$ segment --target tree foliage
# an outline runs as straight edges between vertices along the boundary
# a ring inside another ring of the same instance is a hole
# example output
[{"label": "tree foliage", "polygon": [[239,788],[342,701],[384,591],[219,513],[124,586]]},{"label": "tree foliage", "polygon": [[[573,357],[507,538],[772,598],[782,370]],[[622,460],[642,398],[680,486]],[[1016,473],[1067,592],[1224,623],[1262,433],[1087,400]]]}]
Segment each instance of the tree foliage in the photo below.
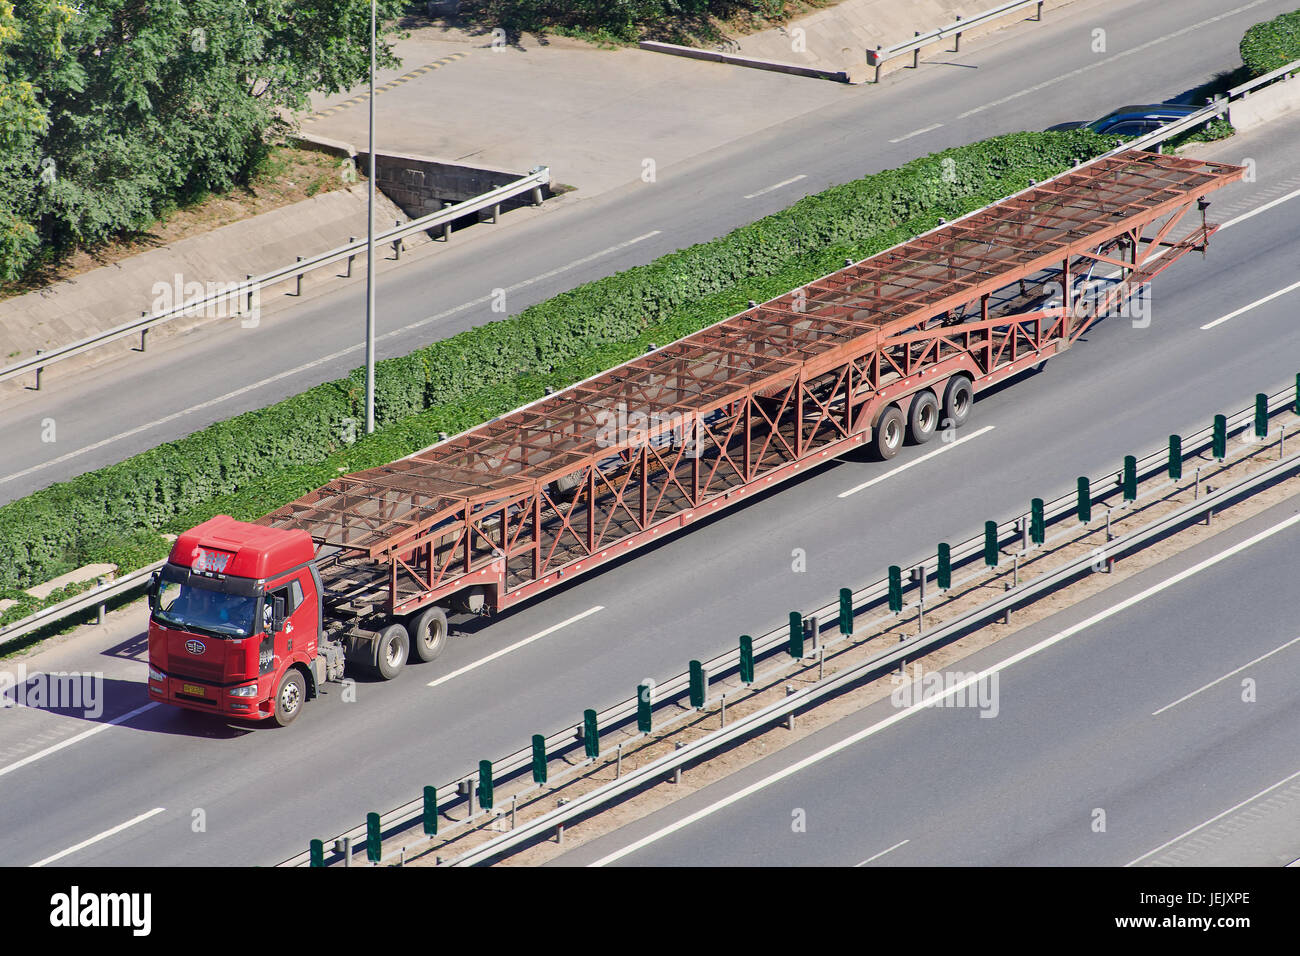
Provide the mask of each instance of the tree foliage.
[{"label": "tree foliage", "polygon": [[[147,227],[167,208],[246,181],[268,150],[268,135],[281,126],[280,111],[304,108],[310,92],[336,93],[364,79],[369,67],[369,0],[147,0],[0,0],[0,281],[19,277],[38,254],[98,243],[118,233]],[[379,0],[381,18],[399,14],[402,0]],[[380,41],[380,65],[397,65],[389,44]]]}]

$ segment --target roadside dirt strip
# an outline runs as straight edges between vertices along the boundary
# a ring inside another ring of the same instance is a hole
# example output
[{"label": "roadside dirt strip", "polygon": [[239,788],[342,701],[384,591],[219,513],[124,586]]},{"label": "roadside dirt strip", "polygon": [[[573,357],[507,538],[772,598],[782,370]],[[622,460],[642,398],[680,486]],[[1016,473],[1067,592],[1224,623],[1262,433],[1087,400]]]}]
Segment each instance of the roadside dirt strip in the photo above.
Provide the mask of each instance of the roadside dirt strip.
[{"label": "roadside dirt strip", "polygon": [[[601,736],[601,756],[591,761],[579,755],[551,762],[546,785],[527,779],[497,785],[493,809],[466,820],[464,810],[440,821],[439,835],[431,838],[416,828],[385,841],[384,862],[417,865],[448,863],[526,820],[533,819],[712,732],[823,678],[869,659],[920,631],[914,588],[899,613],[870,609],[858,615],[850,636],[809,646],[798,662],[781,653],[760,664],[748,686],[736,676],[713,679],[705,708],[679,707],[677,716],[658,714],[653,733],[639,734],[635,728]],[[1106,546],[1108,541],[1148,525],[1213,490],[1228,487],[1300,451],[1300,418],[1291,406],[1270,418],[1267,440],[1251,439],[1252,423],[1230,430],[1224,460],[1215,459],[1209,450],[1183,461],[1183,477],[1173,481],[1162,471],[1139,485],[1136,500],[1107,508],[1094,503],[1088,524],[1072,515],[1049,527],[1044,544],[1022,551],[1004,546],[998,567],[968,569],[942,594],[932,585],[924,607],[926,632],[993,599],[1012,587],[1016,576],[1023,583]],[[572,824],[543,842],[527,846],[498,861],[498,865],[535,865],[663,807],[890,694],[897,685],[896,671],[879,675],[798,714],[792,729],[782,722],[685,769],[678,783],[670,776]],[[1099,558],[1091,572],[1048,595],[1016,608],[1008,621],[986,625],[938,649],[912,658],[930,671],[942,669],[1070,605],[1098,593],[1286,499],[1300,495],[1299,466],[1280,479],[1167,536],[1111,563]],[[1094,502],[1104,491],[1093,487]]]}]

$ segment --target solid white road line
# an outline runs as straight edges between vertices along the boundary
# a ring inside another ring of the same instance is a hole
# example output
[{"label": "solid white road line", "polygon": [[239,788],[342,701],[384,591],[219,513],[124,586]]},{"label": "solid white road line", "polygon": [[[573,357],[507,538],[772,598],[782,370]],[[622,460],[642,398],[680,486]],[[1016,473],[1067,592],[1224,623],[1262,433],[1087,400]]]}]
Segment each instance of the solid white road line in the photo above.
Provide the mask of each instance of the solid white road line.
[{"label": "solid white road line", "polygon": [[603,606],[597,605],[541,631],[516,643],[477,660],[453,672],[436,679],[428,683],[427,687],[435,687],[451,680],[478,667],[547,636],[567,626],[602,610]]},{"label": "solid white road line", "polygon": [[905,839],[889,848],[876,854],[861,862],[855,865],[857,867],[862,867],[878,859],[910,842],[910,839]]},{"label": "solid white road line", "polygon": [[941,128],[945,124],[941,123],[937,123],[921,129],[915,130],[900,137],[889,140],[890,144],[896,144],[931,131]]},{"label": "solid white road line", "polygon": [[1208,330],[1227,322],[1236,317],[1252,310],[1283,295],[1300,288],[1300,280],[1286,287],[1259,299],[1201,326],[1200,330]]},{"label": "solid white road line", "polygon": [[1158,715],[1235,675],[1300,642],[1300,636],[1266,653],[1189,693],[1152,713],[1152,717]]},{"label": "solid white road line", "polygon": [[602,866],[614,862],[846,749],[920,711],[937,705],[966,688],[1029,658],[1052,646],[1173,586],[1300,522],[1300,514],[1296,514],[1102,611],[953,685],[942,692],[898,712],[669,825],[594,862],[589,866]]},{"label": "solid white road line", "polygon": [[757,192],[745,195],[743,198],[748,199],[752,199],[792,184],[806,178],[806,174],[801,174],[794,177],[764,188],[757,191]]},{"label": "solid white road line", "polygon": [[[0,484],[26,476],[205,409],[215,406],[270,384],[306,371],[363,349],[363,344],[356,344],[287,370],[123,432],[15,473],[0,477]],[[626,248],[659,234],[661,230],[654,230],[508,287],[506,293],[513,292]],[[467,309],[487,303],[493,299],[493,295],[485,295],[385,334],[381,338],[389,338],[444,319]]]},{"label": "solid white road line", "polygon": [[993,430],[996,426],[988,425],[966,435],[907,462],[889,471],[874,477],[846,491],[839,493],[837,497],[842,499],[850,496],[875,484],[961,444]]},{"label": "solid white road line", "polygon": [[106,730],[113,726],[123,723],[137,716],[158,706],[158,702],[150,702],[127,713],[92,728],[10,764],[0,768],[0,776],[4,775]]},{"label": "solid white road line", "polygon": [[963,119],[1086,73],[1092,70],[1104,67],[1124,58],[1136,55],[1150,48],[1179,37],[1237,14],[1265,4],[1270,0],[1253,0],[1253,1],[1210,18],[1198,22],[1086,66],[1068,72],[996,100],[981,105],[958,115],[957,119]]},{"label": "solid white road line", "polygon": [[137,816],[127,821],[60,852],[30,865],[32,867],[42,867],[78,851],[99,841],[112,836],[132,826],[163,812],[165,808],[159,807]]},{"label": "solid white road line", "polygon": [[1300,196],[1300,188],[1290,193],[1271,201],[1221,224],[1218,231],[1221,232],[1290,200]]},{"label": "solid white road line", "polygon": [[1130,867],[1180,841],[1263,796],[1273,790],[1300,776],[1299,770],[1256,794],[1218,814],[1214,817],[1194,827],[1126,864],[1125,867]]}]

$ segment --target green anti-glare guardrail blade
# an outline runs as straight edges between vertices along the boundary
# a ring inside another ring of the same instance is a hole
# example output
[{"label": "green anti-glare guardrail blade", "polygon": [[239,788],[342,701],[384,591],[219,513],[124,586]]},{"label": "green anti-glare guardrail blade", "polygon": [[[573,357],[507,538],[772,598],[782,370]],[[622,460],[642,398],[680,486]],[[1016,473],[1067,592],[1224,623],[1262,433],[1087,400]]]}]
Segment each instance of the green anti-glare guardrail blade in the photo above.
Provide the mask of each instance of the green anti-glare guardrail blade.
[{"label": "green anti-glare guardrail blade", "polygon": [[1124,458],[1122,482],[1123,486],[1123,496],[1125,501],[1135,501],[1137,496],[1136,457],[1129,455]]},{"label": "green anti-glare guardrail blade", "polygon": [[937,550],[937,571],[936,575],[938,586],[943,590],[951,589],[952,576],[951,549],[949,543],[939,543]]},{"label": "green anti-glare guardrail blade", "polygon": [[1080,476],[1077,480],[1077,515],[1079,521],[1086,524],[1091,521],[1092,514],[1091,503],[1090,483],[1088,477]]},{"label": "green anti-glare guardrail blade", "polygon": [[596,760],[600,754],[599,733],[597,713],[594,709],[586,709],[584,713],[584,722],[583,733],[585,754],[589,759]]},{"label": "green anti-glare guardrail blade", "polygon": [[324,867],[323,850],[323,841],[316,839],[312,839],[309,844],[310,852],[310,867]]},{"label": "green anti-glare guardrail blade", "polygon": [[437,793],[436,787],[426,785],[423,789],[423,811],[422,818],[423,832],[427,835],[436,835],[438,831],[438,816]]},{"label": "green anti-glare guardrail blade", "polygon": [[494,802],[493,779],[492,762],[488,760],[481,760],[479,764],[479,804],[485,810],[492,810]]},{"label": "green anti-glare guardrail blade", "polygon": [[895,564],[888,567],[888,605],[891,612],[897,613],[901,612],[903,603],[902,598],[901,568]]},{"label": "green anti-glare guardrail blade", "polygon": [[638,732],[648,734],[652,732],[652,696],[651,687],[645,683],[637,686],[637,718]]},{"label": "green anti-glare guardrail blade", "polygon": [[1169,448],[1168,477],[1174,480],[1182,479],[1182,443],[1181,436],[1174,434],[1169,436]]},{"label": "green anti-glare guardrail blade", "polygon": [[999,551],[998,542],[997,522],[990,520],[985,523],[984,555],[986,566],[995,568],[998,564]]},{"label": "green anti-glare guardrail blade", "polygon": [[697,660],[690,660],[689,665],[689,691],[691,707],[695,709],[702,709],[705,705],[706,697],[704,675],[702,663]]},{"label": "green anti-glare guardrail blade", "polygon": [[[545,737],[539,733],[532,736],[532,773],[535,784],[544,785],[547,781],[547,761]],[[594,716],[594,711],[589,710],[585,712]]]},{"label": "green anti-glare guardrail blade", "polygon": [[739,666],[739,673],[742,683],[749,684],[754,682],[754,669],[753,638],[748,635],[742,635],[739,640],[739,651],[740,655]]},{"label": "green anti-glare guardrail blade", "polygon": [[1040,545],[1045,544],[1045,506],[1042,498],[1032,498],[1031,505],[1030,538],[1033,544]]},{"label": "green anti-glare guardrail blade", "polygon": [[852,597],[852,591],[848,588],[841,588],[839,592],[839,627],[843,635],[850,635],[853,630],[853,623],[854,619]]},{"label": "green anti-glare guardrail blade", "polygon": [[1262,439],[1266,437],[1268,433],[1268,397],[1266,393],[1257,393],[1255,400],[1255,415],[1254,419],[1255,429],[1255,436]]},{"label": "green anti-glare guardrail blade", "polygon": [[789,615],[789,653],[792,658],[801,659],[804,655],[804,628],[802,616],[798,611],[792,611]]},{"label": "green anti-glare guardrail blade", "polygon": [[1226,415],[1219,414],[1214,417],[1213,428],[1213,457],[1221,461],[1226,457],[1226,434],[1227,424]]},{"label": "green anti-glare guardrail blade", "polygon": [[366,817],[367,827],[367,837],[366,844],[368,861],[374,863],[379,863],[382,857],[382,848],[380,830],[380,818],[378,812],[369,812]]}]

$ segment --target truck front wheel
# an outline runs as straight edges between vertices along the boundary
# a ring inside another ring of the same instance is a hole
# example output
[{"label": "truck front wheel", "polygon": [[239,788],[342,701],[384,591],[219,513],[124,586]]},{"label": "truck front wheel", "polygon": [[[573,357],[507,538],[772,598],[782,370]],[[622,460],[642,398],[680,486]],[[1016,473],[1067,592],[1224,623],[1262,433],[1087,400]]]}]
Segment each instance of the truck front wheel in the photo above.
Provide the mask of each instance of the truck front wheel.
[{"label": "truck front wheel", "polygon": [[284,727],[291,723],[298,715],[306,698],[306,683],[301,673],[295,668],[291,668],[283,675],[276,693],[273,720],[277,726]]},{"label": "truck front wheel", "polygon": [[422,662],[431,662],[440,655],[447,643],[448,629],[446,614],[441,607],[430,607],[417,615],[413,622],[410,634],[413,654],[416,659]]},{"label": "truck front wheel", "polygon": [[380,677],[386,680],[391,680],[399,674],[407,659],[409,648],[409,636],[404,626],[397,622],[388,626],[381,634],[376,647],[376,669]]}]

